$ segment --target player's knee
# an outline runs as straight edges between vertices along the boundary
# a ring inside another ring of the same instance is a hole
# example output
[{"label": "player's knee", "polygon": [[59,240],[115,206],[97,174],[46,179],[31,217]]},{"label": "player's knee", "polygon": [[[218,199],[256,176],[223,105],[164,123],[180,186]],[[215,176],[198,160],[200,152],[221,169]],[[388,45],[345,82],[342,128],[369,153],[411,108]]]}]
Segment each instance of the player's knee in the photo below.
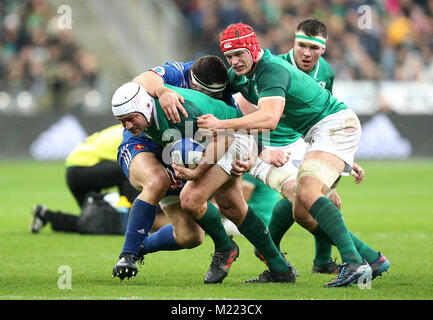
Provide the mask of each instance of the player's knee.
[{"label": "player's knee", "polygon": [[200,197],[195,193],[191,192],[184,192],[184,190],[183,189],[179,197],[182,209],[187,213],[193,217],[195,219],[201,218],[199,217],[200,213],[202,212],[204,203],[200,201]]},{"label": "player's knee", "polygon": [[158,198],[162,198],[165,194],[166,193],[169,186],[169,183],[165,181],[162,179],[156,180],[158,179],[147,179],[144,181],[142,181],[141,186],[142,186],[142,190],[145,190],[152,194],[153,194]]},{"label": "player's knee", "polygon": [[164,171],[158,174],[158,173],[152,176],[144,175],[139,172],[130,172],[130,181],[134,188],[143,192],[150,193],[155,195],[155,197],[162,198],[165,194],[170,185],[170,181],[168,177]]},{"label": "player's knee", "polygon": [[318,197],[323,196],[322,190],[326,187],[330,188],[339,176],[338,171],[330,165],[324,161],[319,159],[309,159],[304,161],[303,165],[300,168],[298,174],[295,188],[296,198],[303,206],[305,208],[309,209]]},{"label": "player's knee", "polygon": [[307,188],[303,188],[299,187],[296,192],[296,198],[299,203],[304,207],[306,208],[310,208],[311,207],[313,203],[312,203],[315,196],[311,190]]}]

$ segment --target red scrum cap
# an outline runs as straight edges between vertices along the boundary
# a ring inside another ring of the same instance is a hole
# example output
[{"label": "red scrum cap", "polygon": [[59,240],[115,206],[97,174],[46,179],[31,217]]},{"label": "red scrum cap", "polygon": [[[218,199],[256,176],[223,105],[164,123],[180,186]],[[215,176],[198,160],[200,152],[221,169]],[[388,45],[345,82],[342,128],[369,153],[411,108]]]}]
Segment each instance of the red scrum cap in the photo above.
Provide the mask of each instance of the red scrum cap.
[{"label": "red scrum cap", "polygon": [[250,54],[254,63],[256,63],[259,54],[261,49],[258,43],[256,35],[253,28],[246,24],[241,23],[237,23],[226,28],[222,33],[220,40],[220,46],[222,53],[225,53],[234,50],[242,49],[246,49]]}]

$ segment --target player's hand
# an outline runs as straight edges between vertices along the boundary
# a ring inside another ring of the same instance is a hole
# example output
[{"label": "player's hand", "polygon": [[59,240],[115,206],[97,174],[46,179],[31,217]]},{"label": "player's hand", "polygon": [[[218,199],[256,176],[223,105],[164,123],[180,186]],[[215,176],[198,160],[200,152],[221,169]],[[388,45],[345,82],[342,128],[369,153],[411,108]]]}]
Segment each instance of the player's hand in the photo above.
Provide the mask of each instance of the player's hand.
[{"label": "player's hand", "polygon": [[353,163],[351,174],[355,179],[355,183],[358,184],[362,182],[365,177],[365,170],[360,166],[356,163]]},{"label": "player's hand", "polygon": [[174,170],[175,174],[175,175],[177,179],[186,180],[197,180],[201,175],[201,171],[196,169],[199,167],[192,169],[177,165],[176,165],[173,161],[171,165]]},{"label": "player's hand", "polygon": [[197,118],[197,124],[199,128],[205,128],[213,130],[215,130],[215,131],[219,129],[219,122],[220,120],[213,115],[211,114],[206,114]]},{"label": "player's hand", "polygon": [[168,120],[170,120],[175,123],[179,123],[181,120],[179,113],[179,110],[185,118],[187,118],[188,114],[185,109],[182,105],[184,103],[184,99],[181,95],[174,91],[167,88],[169,90],[163,90],[159,95],[159,102]]},{"label": "player's hand", "polygon": [[176,178],[172,171],[168,169],[166,169],[166,170],[168,174],[170,179],[170,183],[169,190],[173,191],[176,190],[180,189],[183,185],[182,181]]},{"label": "player's hand", "polygon": [[290,154],[292,153],[281,150],[274,150],[264,149],[260,155],[259,157],[264,161],[268,163],[277,167],[280,167],[284,165],[289,160],[290,156]]},{"label": "player's hand", "polygon": [[334,190],[329,197],[329,200],[340,210],[341,208],[341,204],[342,206],[341,200],[339,196],[336,192],[335,190]]},{"label": "player's hand", "polygon": [[244,156],[243,159],[235,159],[234,163],[232,164],[232,168],[230,172],[232,176],[233,175],[236,176],[240,176],[247,172],[253,167],[254,163],[253,159],[252,161],[250,155],[246,156]]}]

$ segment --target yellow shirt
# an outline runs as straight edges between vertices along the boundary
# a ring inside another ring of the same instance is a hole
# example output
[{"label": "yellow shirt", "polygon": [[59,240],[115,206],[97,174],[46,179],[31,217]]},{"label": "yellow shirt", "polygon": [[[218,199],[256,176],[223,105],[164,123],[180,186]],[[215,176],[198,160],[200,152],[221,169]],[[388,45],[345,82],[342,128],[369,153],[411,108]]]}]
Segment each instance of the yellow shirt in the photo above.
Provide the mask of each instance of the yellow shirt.
[{"label": "yellow shirt", "polygon": [[117,151],[123,136],[123,126],[119,124],[95,133],[87,137],[85,141],[81,143],[71,152],[66,160],[66,167],[75,166],[92,166],[104,160],[117,161]]}]

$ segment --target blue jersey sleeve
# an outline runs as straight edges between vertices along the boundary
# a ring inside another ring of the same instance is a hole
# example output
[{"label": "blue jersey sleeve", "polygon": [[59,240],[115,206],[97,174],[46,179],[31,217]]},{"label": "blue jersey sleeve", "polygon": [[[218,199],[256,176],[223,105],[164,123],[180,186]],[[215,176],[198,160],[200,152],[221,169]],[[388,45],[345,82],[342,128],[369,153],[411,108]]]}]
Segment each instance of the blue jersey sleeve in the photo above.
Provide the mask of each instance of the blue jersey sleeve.
[{"label": "blue jersey sleeve", "polygon": [[156,73],[163,78],[165,84],[168,84],[176,87],[185,88],[191,88],[189,81],[189,70],[194,61],[186,62],[166,62],[165,64],[156,67],[150,70]]},{"label": "blue jersey sleeve", "polygon": [[[189,80],[189,68],[193,65],[194,61],[188,62],[166,62],[165,64],[156,67],[150,70],[156,73],[163,78],[165,84],[171,85],[175,87],[191,89],[191,86]],[[228,88],[226,88],[223,93],[223,97],[221,99],[228,105],[239,109]]]}]

